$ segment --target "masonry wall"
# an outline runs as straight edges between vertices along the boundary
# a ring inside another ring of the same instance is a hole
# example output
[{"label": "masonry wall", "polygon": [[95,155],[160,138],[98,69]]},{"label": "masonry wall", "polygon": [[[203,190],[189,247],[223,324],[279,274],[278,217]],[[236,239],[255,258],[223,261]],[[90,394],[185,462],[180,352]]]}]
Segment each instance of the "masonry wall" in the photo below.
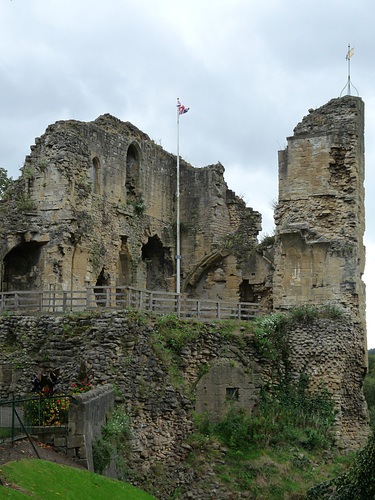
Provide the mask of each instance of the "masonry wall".
[{"label": "masonry wall", "polygon": [[114,407],[114,388],[110,383],[97,387],[87,393],[75,395],[75,402],[72,401],[69,408],[68,425],[68,430],[66,446],[68,456],[69,456],[83,465],[90,471],[94,471],[92,444],[94,440],[102,437],[102,428],[106,423],[106,418],[108,414]]},{"label": "masonry wall", "polygon": [[275,215],[276,228],[275,269],[273,284],[274,308],[279,309],[307,303],[319,305],[329,302],[338,303],[352,313],[365,333],[365,288],[362,278],[365,262],[363,236],[365,227],[364,204],[364,103],[359,97],[346,96],[338,99],[333,99],[320,108],[311,111],[294,130],[294,135],[288,138],[288,147],[279,153],[279,200]]},{"label": "masonry wall", "polygon": [[[33,428],[33,437],[53,447],[90,471],[94,472],[93,452],[92,445],[94,440],[102,438],[102,428],[107,422],[107,416],[114,406],[114,387],[110,384],[103,384],[86,393],[76,395],[70,401],[67,427],[43,427]],[[116,467],[112,462],[103,474],[116,478]]]},{"label": "masonry wall", "polygon": [[[253,335],[244,325],[230,336],[225,331],[226,324],[204,324],[198,337],[184,346],[178,357],[178,365],[186,387],[191,387],[196,398],[194,404],[182,387],[173,383],[168,373],[168,367],[152,339],[157,330],[157,325],[145,325],[135,313],[112,312],[107,314],[67,317],[20,317],[12,316],[0,318],[0,339],[1,353],[0,376],[0,399],[10,398],[14,394],[22,397],[30,388],[31,375],[42,368],[61,369],[61,390],[68,389],[76,377],[81,359],[93,370],[93,386],[115,383],[133,423],[133,456],[144,461],[155,461],[178,457],[187,452],[184,442],[193,429],[192,410],[211,411],[214,419],[220,419],[227,411],[228,397],[232,398],[234,388],[238,391],[237,403],[250,413],[256,409],[260,387],[272,372],[271,362],[258,354]],[[339,445],[345,448],[358,448],[364,444],[369,431],[367,410],[362,388],[365,372],[363,368],[363,330],[348,316],[341,319],[316,319],[310,324],[297,323],[289,330],[292,373],[296,380],[303,369],[310,375],[312,390],[324,382],[337,403],[337,433]]]},{"label": "masonry wall", "polygon": [[[93,122],[61,121],[49,126],[45,134],[36,140],[22,170],[22,178],[17,181],[14,195],[1,203],[0,216],[3,224],[0,236],[0,255],[3,261],[2,290],[9,291],[20,289],[83,289],[87,286],[109,285],[114,286],[128,285],[157,290],[176,291],[176,157],[165,151],[129,122],[125,123],[110,115],[103,115]],[[242,247],[250,251],[256,243],[257,235],[261,228],[261,216],[229,190],[224,180],[224,168],[220,163],[198,169],[180,160],[182,284],[185,290],[194,295],[197,285],[204,289],[207,297],[237,300],[244,267],[244,253],[232,243],[242,238]],[[188,284],[186,279],[193,268],[200,266],[206,255],[216,251],[220,257],[210,269],[203,268],[199,274],[200,283]],[[220,252],[223,248],[229,249],[234,258],[220,267],[225,258]],[[216,266],[220,268],[219,276],[215,276]]]}]

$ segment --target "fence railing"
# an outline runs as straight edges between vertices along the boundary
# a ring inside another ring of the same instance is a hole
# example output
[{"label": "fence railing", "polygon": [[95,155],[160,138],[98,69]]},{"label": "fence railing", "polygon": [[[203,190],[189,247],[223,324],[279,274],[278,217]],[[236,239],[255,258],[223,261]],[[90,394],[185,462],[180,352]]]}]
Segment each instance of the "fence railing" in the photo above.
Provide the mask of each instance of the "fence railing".
[{"label": "fence railing", "polygon": [[98,309],[102,308],[109,309],[129,308],[161,314],[175,314],[181,318],[195,317],[205,319],[234,319],[247,320],[261,315],[261,309],[259,303],[219,301],[204,299],[193,299],[180,294],[158,291],[143,290],[132,287],[118,287],[102,286],[100,287],[89,287],[84,290],[66,291],[62,290],[40,291],[16,291],[0,293],[0,312],[21,313],[37,312],[42,313],[62,313],[70,311],[78,311]]},{"label": "fence railing", "polygon": [[44,397],[40,396],[0,401],[0,444],[9,442],[28,437],[30,440],[30,435],[41,430],[40,428],[51,427],[67,427],[68,419],[68,411],[72,396],[66,395],[58,395],[60,396]]}]

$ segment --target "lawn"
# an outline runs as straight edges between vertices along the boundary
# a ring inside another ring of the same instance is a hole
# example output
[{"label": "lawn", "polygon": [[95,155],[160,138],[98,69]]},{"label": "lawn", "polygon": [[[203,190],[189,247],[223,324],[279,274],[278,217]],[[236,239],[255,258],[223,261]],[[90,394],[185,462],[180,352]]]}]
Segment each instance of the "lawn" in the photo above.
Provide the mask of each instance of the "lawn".
[{"label": "lawn", "polygon": [[35,498],[49,500],[53,498],[59,498],[75,500],[82,498],[87,498],[91,500],[119,499],[134,500],[151,500],[156,498],[129,484],[101,476],[90,472],[67,466],[57,464],[43,460],[32,459],[6,463],[0,469],[0,476],[2,480],[18,486],[19,490],[17,490],[0,486],[0,498]]}]

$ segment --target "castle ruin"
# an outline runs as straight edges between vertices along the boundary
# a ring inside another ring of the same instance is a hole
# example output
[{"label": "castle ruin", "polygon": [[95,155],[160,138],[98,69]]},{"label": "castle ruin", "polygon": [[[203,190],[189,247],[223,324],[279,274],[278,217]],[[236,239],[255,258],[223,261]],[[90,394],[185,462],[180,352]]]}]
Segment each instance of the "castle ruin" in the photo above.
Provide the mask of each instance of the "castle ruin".
[{"label": "castle ruin", "polygon": [[[334,395],[340,414],[342,441],[357,447],[368,435],[368,417],[362,387],[366,366],[365,288],[362,279],[365,261],[364,240],[364,104],[359,97],[344,96],[310,112],[297,126],[284,151],[279,152],[279,198],[275,213],[275,242],[267,246],[259,244],[257,238],[261,228],[261,215],[229,190],[224,180],[224,168],[220,163],[198,169],[181,160],[181,292],[190,297],[257,303],[269,312],[305,305],[337,304],[350,314],[350,321],[322,321],[311,326],[298,327],[291,334],[291,367],[296,375],[306,369],[315,388],[323,381]],[[3,291],[30,290],[81,290],[87,287],[117,287],[130,285],[142,289],[176,291],[176,157],[168,153],[137,128],[106,114],[92,122],[60,121],[48,127],[45,134],[36,140],[16,182],[13,196],[2,201],[1,260],[1,285]],[[223,349],[212,336],[206,344],[183,354],[187,376],[195,383],[201,360],[206,356],[212,369],[198,383],[197,405],[206,403],[210,394],[213,409],[218,406],[216,394],[225,393],[229,381],[254,399],[261,380],[267,370],[251,345],[246,359],[238,349]],[[96,370],[104,372],[98,383],[110,380],[110,367],[117,367],[119,380],[123,376],[125,393],[131,373],[124,366],[125,354],[111,344],[104,355],[100,344],[92,339],[92,359],[108,359],[108,366],[98,361]],[[27,319],[34,332],[54,330],[47,320]],[[0,334],[8,338],[16,320],[4,319]],[[9,384],[0,371],[1,391],[9,395]],[[103,318],[103,331],[109,331],[114,325]],[[28,349],[30,340],[19,335],[19,342]],[[127,359],[131,359],[134,343],[131,339]],[[71,356],[84,357],[84,351]],[[11,374],[11,385],[18,386]],[[55,347],[50,352],[58,359]],[[56,334],[52,345],[60,341]]]},{"label": "castle ruin", "polygon": [[[258,302],[270,310],[287,308],[308,303],[317,305],[332,302],[350,311],[365,329],[365,291],[362,279],[365,261],[363,241],[364,223],[364,106],[360,97],[344,96],[310,112],[295,129],[286,149],[279,152],[279,200],[275,213],[276,235],[274,247],[259,247],[257,237],[261,229],[261,214],[249,207],[225,184],[221,163],[197,169],[181,160],[181,291],[189,296],[221,300]],[[93,122],[60,121],[48,127],[45,134],[37,140],[26,159],[18,185],[18,196],[4,202],[1,241],[1,291],[41,289],[79,290],[89,286],[132,286],[147,289],[174,292],[176,285],[176,157],[168,153],[132,124],[104,114]]]}]

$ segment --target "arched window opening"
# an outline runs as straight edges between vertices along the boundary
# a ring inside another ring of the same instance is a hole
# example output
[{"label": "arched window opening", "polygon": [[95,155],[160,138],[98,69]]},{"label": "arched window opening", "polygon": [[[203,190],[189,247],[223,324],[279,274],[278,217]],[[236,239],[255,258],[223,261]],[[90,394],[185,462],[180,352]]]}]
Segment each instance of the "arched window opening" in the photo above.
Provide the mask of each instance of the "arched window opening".
[{"label": "arched window opening", "polygon": [[90,170],[90,175],[92,183],[92,192],[95,194],[100,194],[101,192],[101,171],[99,158],[95,157],[92,162],[92,166]]},{"label": "arched window opening", "polygon": [[150,290],[168,290],[167,278],[171,278],[173,271],[173,265],[169,248],[164,247],[158,236],[156,235],[148,238],[147,244],[144,244],[142,248],[142,260],[147,264],[147,269],[146,288]]},{"label": "arched window opening", "polygon": [[138,184],[139,178],[139,168],[140,166],[139,153],[135,145],[131,144],[128,149],[127,153],[126,164],[126,192],[128,201],[136,201],[137,197]]},{"label": "arched window opening", "polygon": [[2,287],[3,291],[30,290],[34,290],[40,288],[40,279],[41,275],[40,262],[41,250],[43,245],[34,241],[29,242],[23,242],[12,249],[3,259],[3,268]]}]

